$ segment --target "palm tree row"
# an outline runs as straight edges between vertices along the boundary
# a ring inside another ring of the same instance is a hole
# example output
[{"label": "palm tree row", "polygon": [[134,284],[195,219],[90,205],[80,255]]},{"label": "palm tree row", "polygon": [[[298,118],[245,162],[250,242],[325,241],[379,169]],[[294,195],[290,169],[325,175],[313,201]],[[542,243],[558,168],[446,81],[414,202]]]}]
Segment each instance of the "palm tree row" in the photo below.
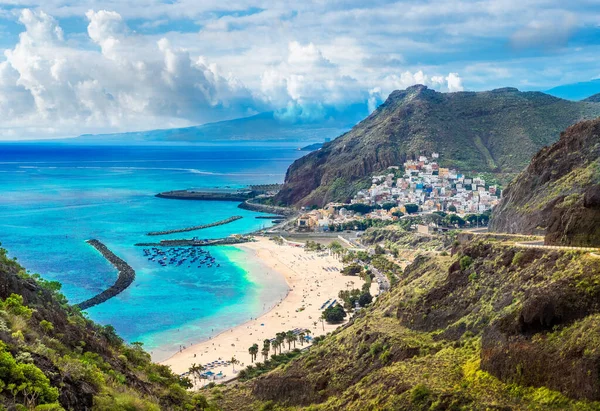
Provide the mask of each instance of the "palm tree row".
[{"label": "palm tree row", "polygon": [[[310,330],[306,329],[296,334],[294,331],[281,332],[277,333],[275,338],[272,340],[266,338],[263,342],[263,346],[260,352],[264,359],[267,360],[272,349],[273,355],[280,354],[286,343],[288,346],[288,350],[291,350],[292,343],[295,349],[297,341],[303,346],[306,341],[307,336],[311,334]],[[259,350],[258,344],[254,344],[247,350],[251,356],[252,363],[256,360]]]}]

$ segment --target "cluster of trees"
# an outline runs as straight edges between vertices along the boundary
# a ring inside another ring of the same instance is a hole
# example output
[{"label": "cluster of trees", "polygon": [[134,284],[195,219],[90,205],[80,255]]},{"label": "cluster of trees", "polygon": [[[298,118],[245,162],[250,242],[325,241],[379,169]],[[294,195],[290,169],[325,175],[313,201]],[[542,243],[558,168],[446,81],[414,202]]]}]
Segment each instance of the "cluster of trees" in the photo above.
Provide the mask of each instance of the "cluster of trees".
[{"label": "cluster of trees", "polygon": [[363,266],[357,263],[353,263],[344,267],[341,272],[344,275],[352,276],[356,276],[360,275],[363,271]]},{"label": "cluster of trees", "polygon": [[339,292],[338,296],[344,303],[344,307],[349,310],[355,308],[357,301],[360,307],[365,307],[371,303],[373,299],[367,288],[363,287],[362,289],[344,290]]},{"label": "cluster of trees", "polygon": [[305,251],[321,251],[325,249],[325,247],[321,244],[317,242],[309,240],[307,240],[305,244]]},{"label": "cluster of trees", "polygon": [[[491,212],[489,211],[479,214],[468,214],[463,218],[453,213],[448,213],[436,211],[437,212],[432,213],[431,217],[435,223],[442,226],[451,227],[462,227],[466,225],[477,226],[475,225],[486,226],[489,222]],[[456,211],[455,206],[448,206],[449,211]]]},{"label": "cluster of trees", "polygon": [[345,222],[341,224],[330,224],[328,227],[329,231],[334,232],[341,232],[347,230],[358,230],[363,231],[369,228],[376,227],[374,228],[384,227],[394,223],[390,220],[384,220],[367,218],[367,219],[352,221]]}]

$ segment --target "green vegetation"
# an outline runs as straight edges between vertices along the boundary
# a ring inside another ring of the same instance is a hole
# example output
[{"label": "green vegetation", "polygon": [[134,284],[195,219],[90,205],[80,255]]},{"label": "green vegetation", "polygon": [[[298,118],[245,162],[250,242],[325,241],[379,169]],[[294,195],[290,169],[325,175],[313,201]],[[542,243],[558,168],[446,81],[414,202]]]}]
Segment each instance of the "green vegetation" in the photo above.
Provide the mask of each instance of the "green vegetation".
[{"label": "green vegetation", "polygon": [[291,411],[304,410],[483,410],[487,409],[536,410],[600,410],[597,362],[600,358],[600,309],[597,304],[600,293],[600,260],[581,253],[523,249],[479,239],[473,242],[456,246],[459,258],[450,256],[420,257],[403,273],[397,285],[355,316],[348,325],[339,329],[285,365],[263,374],[249,385],[243,384],[227,389],[218,404],[226,410],[248,411],[262,408]]},{"label": "green vegetation", "polygon": [[77,309],[67,304],[67,300],[60,292],[60,283],[42,280],[38,275],[30,275],[14,260],[7,258],[5,250],[0,249],[0,279],[3,285],[0,290],[0,409],[30,409],[52,411],[72,409],[107,410],[181,410],[198,409],[200,397],[189,394],[190,381],[173,374],[168,367],[152,363],[149,356],[139,342],[129,345],[116,335],[113,327],[96,325]]},{"label": "green vegetation", "polygon": [[250,365],[239,371],[238,376],[241,381],[246,381],[255,378],[279,367],[279,366],[287,364],[301,353],[300,349],[296,348],[296,349],[280,354],[271,355],[270,359],[265,359],[262,363],[258,362],[253,365]]}]

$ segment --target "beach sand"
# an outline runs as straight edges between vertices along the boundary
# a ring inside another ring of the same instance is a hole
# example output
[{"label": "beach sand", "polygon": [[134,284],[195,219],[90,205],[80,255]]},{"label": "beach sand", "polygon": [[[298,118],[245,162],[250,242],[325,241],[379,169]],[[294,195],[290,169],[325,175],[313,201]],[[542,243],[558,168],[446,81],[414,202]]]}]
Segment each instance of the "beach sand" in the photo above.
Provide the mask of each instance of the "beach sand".
[{"label": "beach sand", "polygon": [[[241,362],[236,367],[236,372],[252,363],[247,349],[255,343],[260,347],[257,361],[263,361],[260,351],[266,338],[275,338],[276,333],[298,328],[309,329],[312,337],[325,334],[340,326],[340,324],[332,325],[320,321],[321,311],[320,307],[327,301],[336,299],[340,290],[359,288],[365,283],[358,277],[343,276],[340,272],[343,263],[326,252],[306,252],[303,248],[290,245],[278,245],[264,237],[256,237],[256,242],[242,244],[237,246],[262,262],[266,266],[284,276],[290,289],[286,297],[269,311],[257,318],[226,331],[205,341],[192,345],[161,363],[170,366],[175,373],[180,374],[187,372],[193,363],[204,365],[217,360],[228,361],[233,357]],[[226,376],[218,381],[223,382],[235,377],[231,365],[213,367],[209,370],[216,374],[221,372]],[[296,348],[304,347],[297,342]],[[296,311],[302,307],[303,311]]]}]

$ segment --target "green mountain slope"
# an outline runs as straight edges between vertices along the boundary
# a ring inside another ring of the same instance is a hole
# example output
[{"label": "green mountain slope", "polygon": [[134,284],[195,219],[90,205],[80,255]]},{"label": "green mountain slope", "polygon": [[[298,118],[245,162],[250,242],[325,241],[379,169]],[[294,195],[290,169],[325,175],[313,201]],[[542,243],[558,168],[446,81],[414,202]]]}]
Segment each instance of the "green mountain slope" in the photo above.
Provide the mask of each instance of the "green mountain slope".
[{"label": "green mountain slope", "polygon": [[115,333],[112,327],[98,325],[87,319],[76,308],[69,306],[59,292],[60,284],[29,276],[14,260],[7,259],[5,250],[0,249],[0,410],[15,410],[32,409],[49,411],[70,410],[104,410],[108,411],[143,410],[172,410],[195,409],[194,404],[203,399],[192,397],[185,389],[190,385],[188,381],[172,374],[169,368],[150,362],[150,356],[137,344],[127,345]]},{"label": "green mountain slope", "polygon": [[286,184],[276,200],[282,203],[298,205],[321,205],[331,201],[345,200],[360,188],[373,172],[381,171],[391,165],[397,165],[415,155],[440,152],[442,165],[456,167],[465,172],[515,173],[521,170],[540,148],[553,142],[561,131],[578,121],[600,116],[600,104],[589,102],[577,102],[567,101],[538,92],[520,92],[516,89],[509,88],[483,92],[440,93],[420,85],[392,93],[384,104],[350,131],[314,152],[294,162],[287,171]]},{"label": "green mountain slope", "polygon": [[600,410],[600,342],[600,259],[587,255],[535,249],[524,249],[497,241],[464,238],[452,256],[422,256],[406,269],[398,284],[349,323],[288,364],[265,375],[215,394],[221,407],[227,410],[405,410]]},{"label": "green mountain slope", "polygon": [[504,191],[502,201],[495,209],[490,225],[491,230],[502,232],[519,233],[543,232],[547,244],[554,244],[584,246],[600,246],[600,119],[580,123],[571,127],[561,134],[559,141],[550,147],[544,148],[533,158],[530,164]]}]

